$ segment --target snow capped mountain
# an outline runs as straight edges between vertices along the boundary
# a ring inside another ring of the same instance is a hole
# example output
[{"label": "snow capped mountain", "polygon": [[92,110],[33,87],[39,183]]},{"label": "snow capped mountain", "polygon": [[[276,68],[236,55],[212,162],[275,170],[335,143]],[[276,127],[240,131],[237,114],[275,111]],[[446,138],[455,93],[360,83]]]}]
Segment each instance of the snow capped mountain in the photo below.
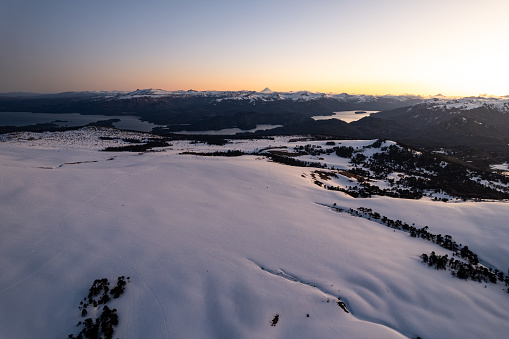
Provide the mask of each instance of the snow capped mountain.
[{"label": "snow capped mountain", "polygon": [[470,97],[450,99],[451,98],[438,98],[436,97],[428,100],[424,103],[429,107],[435,109],[451,110],[460,111],[465,111],[472,110],[478,108],[484,107],[502,112],[509,112],[509,99],[506,97],[488,97],[480,96],[478,97]]},{"label": "snow capped mountain", "polygon": [[215,101],[234,100],[248,100],[252,102],[260,101],[261,102],[284,100],[299,102],[312,101],[322,99],[330,99],[338,101],[349,101],[358,103],[375,101],[381,98],[388,99],[395,101],[400,101],[418,98],[418,97],[410,95],[398,96],[384,95],[386,96],[361,95],[352,95],[344,93],[337,94],[333,93],[326,93],[305,91],[287,92],[275,92],[267,88],[259,92],[231,92],[232,95],[217,99]]},{"label": "snow capped mountain", "polygon": [[159,97],[172,95],[173,92],[171,92],[159,89],[153,89],[149,88],[151,89],[138,89],[132,92],[125,93],[121,93],[120,95],[112,97],[115,99],[129,99],[143,97]]},{"label": "snow capped mountain", "polygon": [[[237,91],[223,91],[209,90],[205,91],[185,90],[168,91],[161,89],[138,89],[134,91],[97,91],[65,92],[53,94],[32,94],[39,98],[90,98],[112,100],[127,100],[141,98],[163,99],[168,98],[210,98],[213,102],[236,101],[246,101],[252,104],[259,102],[272,102],[281,100],[297,102],[304,102],[325,99],[356,104],[380,102],[380,101],[398,103],[403,103],[412,100],[425,104],[431,108],[469,110],[483,106],[502,111],[509,111],[509,97],[480,96],[476,97],[447,97],[440,94],[429,97],[408,94],[398,95],[368,95],[360,94],[312,92],[307,90],[286,92],[274,91],[267,87],[260,91],[241,90]],[[22,95],[4,93],[0,97],[31,97],[27,92]]]},{"label": "snow capped mountain", "polygon": [[[509,136],[507,132],[509,127],[509,99],[505,97],[481,97],[449,98],[435,97],[408,107],[403,107],[383,111],[371,116],[384,120],[389,131],[386,137],[414,145],[426,145],[435,147],[440,145],[450,147],[465,147],[498,153],[503,156],[509,155]],[[477,161],[475,156],[470,161]]]},{"label": "snow capped mountain", "polygon": [[322,99],[331,99],[339,101],[370,102],[380,98],[389,99],[396,101],[404,101],[404,100],[421,98],[420,96],[410,95],[401,95],[397,96],[389,95],[378,96],[370,95],[352,95],[345,93],[327,93],[304,91],[279,92],[274,91],[267,87],[260,91],[250,91],[246,90],[238,91],[199,91],[191,90],[185,91],[181,90],[175,91],[167,91],[159,89],[141,89],[131,92],[120,92],[98,93],[98,95],[107,97],[113,100],[122,100],[146,97],[154,98],[173,97],[211,97],[215,102],[228,101],[241,101],[245,100],[253,103],[258,102],[264,102],[281,100],[296,101],[308,101]]}]

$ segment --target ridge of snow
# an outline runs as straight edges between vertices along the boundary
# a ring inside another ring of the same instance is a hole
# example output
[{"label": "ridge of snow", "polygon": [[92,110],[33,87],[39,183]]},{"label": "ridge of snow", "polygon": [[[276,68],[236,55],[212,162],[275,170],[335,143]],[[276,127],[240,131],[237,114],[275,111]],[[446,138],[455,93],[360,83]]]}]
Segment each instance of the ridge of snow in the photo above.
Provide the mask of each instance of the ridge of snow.
[{"label": "ridge of snow", "polygon": [[482,107],[487,107],[499,111],[503,113],[509,112],[509,99],[502,97],[491,97],[479,96],[477,97],[469,97],[450,99],[452,98],[440,98],[436,97],[426,100],[425,103],[429,108],[438,109],[444,109],[460,111],[466,111]]},{"label": "ridge of snow", "polygon": [[340,101],[367,102],[378,100],[379,98],[390,99],[397,101],[402,101],[410,99],[423,98],[415,95],[362,95],[342,93],[328,93],[305,91],[307,90],[284,92],[273,91],[268,87],[260,91],[251,91],[247,90],[233,91],[219,91],[211,90],[207,91],[185,90],[168,91],[160,89],[140,89],[130,92],[98,92],[98,96],[102,96],[112,100],[117,100],[147,97],[157,98],[164,97],[209,97],[214,99],[214,101],[219,102],[226,100],[246,100],[254,103],[258,101],[273,101],[280,100],[303,101],[317,100],[324,98],[332,99]]}]

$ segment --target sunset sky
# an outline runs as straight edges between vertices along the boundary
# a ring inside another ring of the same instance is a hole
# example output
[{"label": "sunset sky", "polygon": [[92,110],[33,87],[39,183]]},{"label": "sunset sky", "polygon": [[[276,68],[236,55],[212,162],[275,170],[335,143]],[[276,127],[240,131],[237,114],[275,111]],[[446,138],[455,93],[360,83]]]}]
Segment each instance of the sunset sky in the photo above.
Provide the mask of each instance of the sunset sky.
[{"label": "sunset sky", "polygon": [[220,0],[142,1],[120,0],[0,0],[0,92],[25,91],[45,93],[91,90],[134,90],[138,88],[158,88],[168,90],[261,90],[267,86],[276,91],[309,91],[368,94],[437,94],[466,96],[484,94],[509,95],[509,0],[503,0],[316,0],[312,1],[288,0]]}]

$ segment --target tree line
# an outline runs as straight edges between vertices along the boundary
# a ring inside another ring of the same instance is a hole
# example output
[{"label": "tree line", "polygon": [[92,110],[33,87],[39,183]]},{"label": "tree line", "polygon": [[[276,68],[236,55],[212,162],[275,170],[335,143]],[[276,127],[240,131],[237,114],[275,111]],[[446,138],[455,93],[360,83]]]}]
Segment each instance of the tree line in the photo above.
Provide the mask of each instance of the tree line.
[{"label": "tree line", "polygon": [[[403,231],[407,233],[412,237],[419,238],[432,242],[444,248],[453,252],[452,257],[445,255],[437,255],[434,251],[429,254],[424,253],[420,257],[423,263],[440,270],[450,270],[452,275],[457,278],[466,280],[470,279],[477,282],[493,283],[504,282],[507,287],[509,284],[509,275],[506,275],[501,271],[495,268],[489,268],[481,264],[477,254],[470,250],[468,246],[457,243],[450,235],[434,234],[428,231],[429,227],[425,226],[421,228],[416,227],[400,220],[394,220],[375,212],[371,208],[361,207],[355,209],[349,208],[347,209],[338,207],[334,204],[331,206],[325,205],[336,211],[347,213],[353,216],[360,217],[379,223],[393,229]],[[461,257],[464,261],[456,259]],[[506,292],[509,293],[509,287]]]}]

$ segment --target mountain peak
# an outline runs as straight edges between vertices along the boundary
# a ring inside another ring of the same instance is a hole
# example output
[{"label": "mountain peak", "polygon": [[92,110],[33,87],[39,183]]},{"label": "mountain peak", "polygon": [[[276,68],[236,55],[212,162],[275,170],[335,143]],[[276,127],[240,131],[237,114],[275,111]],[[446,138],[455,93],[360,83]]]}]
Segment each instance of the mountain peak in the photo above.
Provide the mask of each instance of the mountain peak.
[{"label": "mountain peak", "polygon": [[273,92],[270,88],[267,87],[264,89],[259,93],[273,93]]}]

